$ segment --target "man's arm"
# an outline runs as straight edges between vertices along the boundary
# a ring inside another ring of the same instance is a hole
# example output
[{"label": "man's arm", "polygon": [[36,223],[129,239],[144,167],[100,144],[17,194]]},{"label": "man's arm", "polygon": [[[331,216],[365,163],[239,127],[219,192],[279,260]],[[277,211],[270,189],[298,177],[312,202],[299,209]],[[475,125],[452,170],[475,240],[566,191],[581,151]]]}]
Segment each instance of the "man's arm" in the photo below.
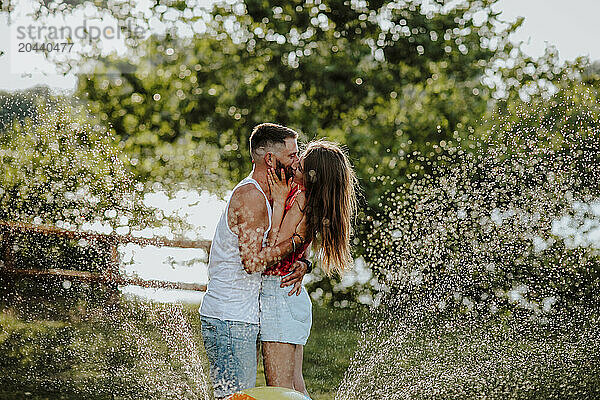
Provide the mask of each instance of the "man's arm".
[{"label": "man's arm", "polygon": [[[229,212],[231,216],[230,221],[232,221],[232,231],[238,235],[240,254],[243,266],[247,273],[261,272],[268,266],[277,262],[293,250],[294,245],[299,246],[300,244],[298,240],[293,238],[282,242],[274,246],[262,248],[262,243],[266,227],[268,223],[268,214],[264,196],[255,187],[248,185],[237,190],[232,196]],[[291,240],[295,240],[294,244]]]}]

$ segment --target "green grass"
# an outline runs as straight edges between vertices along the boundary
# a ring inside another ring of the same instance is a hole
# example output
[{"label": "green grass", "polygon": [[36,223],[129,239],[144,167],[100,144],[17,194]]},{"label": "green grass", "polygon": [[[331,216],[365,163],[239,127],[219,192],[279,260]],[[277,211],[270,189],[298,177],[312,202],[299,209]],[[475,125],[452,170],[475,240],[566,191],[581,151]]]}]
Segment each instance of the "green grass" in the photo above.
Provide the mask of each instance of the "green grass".
[{"label": "green grass", "polygon": [[[359,333],[359,322],[366,312],[362,310],[339,309],[313,305],[313,323],[311,333],[304,351],[303,372],[307,389],[313,400],[332,400],[343,378],[358,343]],[[257,380],[257,386],[265,386],[265,380],[262,362],[260,362]]]},{"label": "green grass", "polygon": [[[187,386],[193,390],[195,386],[186,375],[186,363],[176,356],[177,343],[182,341],[181,332],[176,332],[170,340],[165,338],[162,326],[171,321],[178,327],[177,311],[172,307],[124,301],[119,308],[110,310],[95,309],[71,319],[63,315],[59,320],[44,319],[39,316],[28,318],[27,309],[22,312],[6,307],[0,314],[0,399],[121,399],[182,398],[177,393],[178,388]],[[314,306],[313,329],[305,350],[304,373],[308,389],[315,400],[333,398],[357,344],[359,312]],[[196,360],[200,360],[202,372],[208,368],[202,343],[200,318],[197,305],[188,304],[181,308],[189,329],[181,331],[190,335],[196,349]],[[257,381],[257,385],[266,385],[261,361]],[[156,390],[157,382],[170,382],[166,389]],[[183,348],[184,358],[188,349]]]},{"label": "green grass", "polygon": [[[341,397],[345,399],[378,399],[400,394],[416,399],[449,398],[474,399],[485,393],[488,398],[501,399],[592,398],[600,393],[600,353],[597,346],[598,318],[587,315],[585,323],[562,327],[561,332],[548,328],[537,328],[524,334],[515,332],[502,319],[492,319],[484,323],[479,320],[461,324],[456,319],[423,321],[422,325],[406,326],[388,320],[376,330],[366,333],[359,350],[360,327],[367,314],[366,310],[334,309],[315,305],[313,309],[313,328],[304,353],[304,375],[308,390],[314,400],[333,400],[343,380]],[[180,315],[177,307],[124,302],[118,310],[89,310],[85,319],[80,315],[71,320],[27,319],[11,308],[0,311],[0,399],[73,399],[192,399],[202,385],[190,377],[189,367],[195,365],[204,377],[207,365],[202,343],[198,305],[185,305]],[[265,385],[262,363],[259,363],[258,385]],[[165,339],[165,327],[175,334]],[[576,326],[586,328],[584,335]]]},{"label": "green grass", "polygon": [[359,325],[365,314],[365,310],[339,309],[315,306],[313,310],[313,325],[310,337],[305,348],[303,370],[307,388],[313,399],[333,399],[338,386],[342,380],[357,346],[360,332]]}]

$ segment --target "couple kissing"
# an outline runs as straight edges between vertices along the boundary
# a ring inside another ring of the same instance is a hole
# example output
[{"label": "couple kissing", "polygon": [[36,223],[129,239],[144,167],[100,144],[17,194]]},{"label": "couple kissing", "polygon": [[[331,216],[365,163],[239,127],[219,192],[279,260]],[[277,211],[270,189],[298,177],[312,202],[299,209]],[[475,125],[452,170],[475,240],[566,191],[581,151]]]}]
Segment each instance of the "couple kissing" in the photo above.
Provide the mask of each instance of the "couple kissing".
[{"label": "couple kissing", "polygon": [[298,134],[292,129],[272,123],[264,123],[255,127],[250,136],[250,149],[253,165],[252,173],[236,186],[218,223],[211,247],[208,266],[209,283],[200,309],[203,339],[209,362],[215,399],[223,399],[237,391],[254,387],[256,382],[258,345],[260,341],[267,385],[293,389],[308,396],[302,373],[303,348],[308,339],[312,323],[312,306],[310,298],[302,284],[303,276],[312,269],[307,254],[311,245],[314,259],[326,274],[341,273],[353,264],[350,249],[351,221],[357,210],[357,180],[347,156],[336,144],[320,140],[309,143],[300,155],[297,142]]}]

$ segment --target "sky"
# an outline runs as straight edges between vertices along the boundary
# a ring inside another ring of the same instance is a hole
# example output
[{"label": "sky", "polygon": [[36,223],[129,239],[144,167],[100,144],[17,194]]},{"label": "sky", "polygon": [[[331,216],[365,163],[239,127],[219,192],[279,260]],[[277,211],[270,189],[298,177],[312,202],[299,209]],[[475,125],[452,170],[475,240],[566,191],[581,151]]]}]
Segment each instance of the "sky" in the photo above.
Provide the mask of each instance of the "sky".
[{"label": "sky", "polygon": [[597,39],[600,35],[600,25],[597,18],[600,14],[600,1],[596,0],[501,0],[498,5],[497,10],[502,12],[502,17],[507,20],[514,20],[520,16],[525,17],[525,22],[512,38],[517,42],[524,42],[524,51],[533,56],[542,55],[547,44],[557,46],[562,60],[569,60],[581,56],[588,56],[593,60],[600,59],[600,43]]},{"label": "sky", "polygon": [[[503,19],[511,21],[520,16],[525,17],[525,22],[512,39],[516,42],[523,42],[523,49],[531,56],[541,56],[547,45],[556,45],[562,60],[569,60],[579,56],[589,56],[592,60],[600,59],[600,25],[596,22],[600,11],[600,0],[574,0],[567,2],[563,0],[500,0],[495,11],[501,11]],[[207,281],[206,267],[201,262],[191,266],[171,266],[168,260],[183,261],[204,256],[200,250],[124,246],[121,250],[123,260],[133,262],[125,268],[128,273],[137,273],[141,278],[203,283]],[[8,52],[0,58],[0,90],[16,90],[44,84],[58,91],[72,91],[76,81],[74,74],[63,76],[54,72],[53,65],[45,60],[42,55],[11,56],[16,53],[15,40],[11,40],[10,48],[1,48]],[[161,193],[150,194],[146,199],[146,204],[160,207],[169,212],[183,213],[197,227],[193,233],[200,237],[212,238],[219,217],[225,207],[225,202],[206,192],[180,192],[176,199],[170,200]],[[128,287],[122,290],[126,293],[160,301],[186,301],[199,302],[203,293],[169,290],[158,290]],[[25,20],[13,15],[10,27],[5,16],[0,16],[0,38],[15,38],[17,25]],[[358,280],[369,280],[364,268],[357,268]],[[121,51],[124,47],[116,40],[106,47]],[[110,18],[105,18],[104,28],[112,23]],[[23,12],[27,11],[27,1],[23,1],[24,6]],[[165,231],[149,233],[164,235]],[[137,4],[143,4],[145,0],[140,0]]]}]

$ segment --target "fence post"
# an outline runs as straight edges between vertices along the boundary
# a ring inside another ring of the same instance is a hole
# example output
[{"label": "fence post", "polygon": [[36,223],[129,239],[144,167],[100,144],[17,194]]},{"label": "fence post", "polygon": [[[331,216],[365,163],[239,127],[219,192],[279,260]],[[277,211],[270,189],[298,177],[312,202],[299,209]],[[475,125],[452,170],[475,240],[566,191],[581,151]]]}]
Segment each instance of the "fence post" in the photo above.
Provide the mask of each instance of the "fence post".
[{"label": "fence post", "polygon": [[0,260],[2,264],[0,267],[0,290],[8,290],[14,283],[14,276],[10,273],[10,269],[14,269],[15,263],[14,264],[13,245],[13,239],[12,234],[8,231],[0,231]]},{"label": "fence post", "polygon": [[109,292],[106,304],[114,306],[119,303],[120,293],[118,289],[118,285],[121,279],[119,268],[120,262],[120,257],[118,251],[119,242],[117,238],[111,237],[106,237],[106,243],[108,246],[107,252],[105,255],[106,270],[104,272],[106,278],[105,280],[105,284],[108,288]]},{"label": "fence post", "polygon": [[14,265],[15,265],[14,261],[13,252],[13,235],[9,232],[3,232],[0,236],[0,248],[2,253],[3,269],[14,269]]}]

